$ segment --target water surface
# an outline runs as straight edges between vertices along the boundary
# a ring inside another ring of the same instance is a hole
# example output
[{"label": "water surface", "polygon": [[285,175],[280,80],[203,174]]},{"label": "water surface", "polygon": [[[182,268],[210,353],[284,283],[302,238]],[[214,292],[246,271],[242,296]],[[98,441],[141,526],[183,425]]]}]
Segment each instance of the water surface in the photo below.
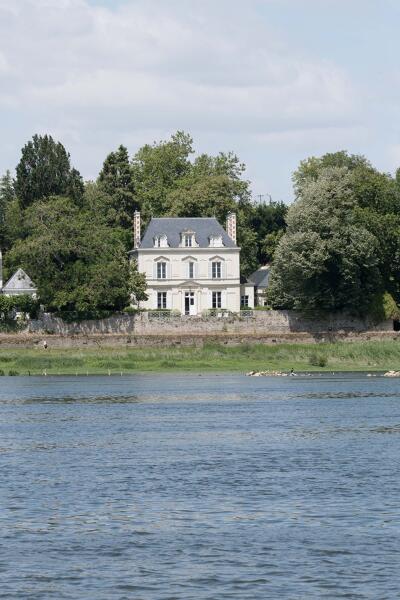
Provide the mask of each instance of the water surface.
[{"label": "water surface", "polygon": [[0,377],[0,548],[0,598],[24,600],[104,600],[335,599],[342,598],[384,600],[400,597],[400,380],[354,375],[284,378],[253,378],[219,375],[135,375],[124,377]]}]

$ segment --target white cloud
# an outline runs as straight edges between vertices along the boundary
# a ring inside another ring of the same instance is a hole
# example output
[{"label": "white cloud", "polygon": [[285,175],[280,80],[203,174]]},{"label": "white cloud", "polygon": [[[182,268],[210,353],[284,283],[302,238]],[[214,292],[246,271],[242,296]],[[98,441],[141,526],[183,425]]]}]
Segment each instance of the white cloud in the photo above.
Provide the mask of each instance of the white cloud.
[{"label": "white cloud", "polygon": [[247,3],[205,0],[201,2],[178,0],[132,0],[113,9],[89,5],[85,0],[0,0],[0,105],[13,111],[13,118],[22,117],[23,125],[16,126],[19,145],[37,131],[62,134],[62,140],[74,155],[74,161],[86,176],[94,176],[106,154],[124,139],[142,140],[145,132],[152,131],[154,138],[178,128],[220,136],[275,135],[292,130],[343,128],[356,119],[357,95],[345,72],[332,63],[299,53],[260,21],[256,11],[257,1],[251,0]]}]

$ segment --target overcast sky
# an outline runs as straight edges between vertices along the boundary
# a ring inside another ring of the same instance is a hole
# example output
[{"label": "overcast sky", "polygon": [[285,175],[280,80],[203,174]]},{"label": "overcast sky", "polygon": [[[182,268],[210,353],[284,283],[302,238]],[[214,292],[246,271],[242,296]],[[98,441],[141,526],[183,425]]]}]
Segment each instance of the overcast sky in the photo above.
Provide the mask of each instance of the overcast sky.
[{"label": "overcast sky", "polygon": [[71,154],[72,162],[87,180],[96,177],[106,155],[123,142],[133,154],[143,143],[167,138],[179,128],[192,134],[197,152],[235,151],[246,164],[254,195],[270,193],[275,200],[291,201],[291,174],[302,158],[342,149],[364,154],[380,169],[392,172],[400,165],[400,90],[399,43],[400,0],[191,0],[0,0],[0,173],[16,167],[22,146],[35,133],[47,133],[60,140]]}]

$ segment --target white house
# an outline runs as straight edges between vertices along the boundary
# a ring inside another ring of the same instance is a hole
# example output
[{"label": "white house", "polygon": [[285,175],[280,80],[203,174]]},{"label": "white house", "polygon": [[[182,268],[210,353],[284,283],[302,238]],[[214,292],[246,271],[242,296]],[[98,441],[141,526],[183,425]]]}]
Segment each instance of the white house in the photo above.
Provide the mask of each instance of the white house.
[{"label": "white house", "polygon": [[3,287],[2,264],[2,253],[0,249],[0,293],[8,296],[23,295],[29,295],[36,298],[37,294],[37,288],[30,278],[22,268],[18,269]]},{"label": "white house", "polygon": [[236,215],[232,213],[228,214],[226,231],[215,218],[152,218],[142,238],[141,229],[140,213],[136,212],[134,218],[134,248],[130,253],[131,258],[137,259],[139,272],[145,273],[148,285],[147,293],[149,297],[141,306],[148,309],[172,309],[186,315],[198,315],[209,309],[218,309],[236,312],[240,310],[241,302],[240,267],[240,250],[236,242]]}]

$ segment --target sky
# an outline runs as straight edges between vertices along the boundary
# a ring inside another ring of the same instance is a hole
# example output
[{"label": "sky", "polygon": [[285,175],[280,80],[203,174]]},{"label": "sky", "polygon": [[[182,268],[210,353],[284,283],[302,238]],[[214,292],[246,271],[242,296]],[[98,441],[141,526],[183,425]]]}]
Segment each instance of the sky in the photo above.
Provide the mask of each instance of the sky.
[{"label": "sky", "polygon": [[400,35],[400,1],[394,0],[189,0],[0,0],[0,174],[16,168],[23,145],[35,134],[50,134],[71,153],[71,161],[85,179],[95,179],[107,154],[124,143],[132,156],[143,144],[167,139],[178,129],[192,134],[196,152],[234,151],[246,165],[253,195],[288,202],[292,201],[291,175],[302,159],[342,149],[367,156],[378,169],[393,173],[400,165]]}]

